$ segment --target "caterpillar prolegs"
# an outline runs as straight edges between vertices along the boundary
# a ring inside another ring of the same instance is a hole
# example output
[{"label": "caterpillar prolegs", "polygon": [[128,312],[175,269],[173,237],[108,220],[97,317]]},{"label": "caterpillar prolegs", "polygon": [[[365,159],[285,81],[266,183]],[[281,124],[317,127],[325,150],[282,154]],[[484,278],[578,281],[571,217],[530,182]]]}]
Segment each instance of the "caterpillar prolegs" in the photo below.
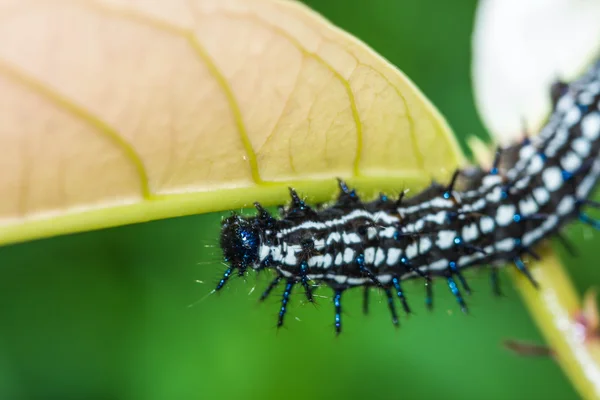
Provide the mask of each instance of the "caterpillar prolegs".
[{"label": "caterpillar prolegs", "polygon": [[553,111],[538,135],[496,152],[495,161],[490,169],[475,167],[456,172],[447,185],[434,183],[414,197],[393,199],[384,195],[371,202],[364,202],[340,179],[340,194],[335,203],[323,209],[312,209],[290,188],[291,204],[281,211],[280,219],[275,218],[256,202],[257,216],[245,217],[235,214],[222,221],[220,244],[228,267],[215,290],[220,290],[234,273],[242,275],[250,268],[256,270],[271,269],[277,274],[261,296],[264,301],[278,284],[285,284],[277,325],[283,324],[292,289],[303,290],[308,301],[314,302],[313,284],[326,284],[334,291],[335,331],[341,333],[342,295],[349,288],[364,287],[364,309],[368,307],[369,289],[375,287],[384,291],[394,324],[398,324],[395,297],[399,300],[405,312],[410,314],[410,307],[401,285],[406,279],[423,278],[427,289],[426,304],[432,306],[431,279],[442,276],[463,311],[468,311],[462,294],[471,291],[461,271],[471,266],[512,264],[535,285],[523,259],[525,255],[538,258],[533,247],[543,239],[556,235],[565,224],[576,219],[599,229],[600,224],[585,213],[585,208],[600,206],[588,199],[600,175],[600,60],[571,84],[557,83],[552,88]]}]

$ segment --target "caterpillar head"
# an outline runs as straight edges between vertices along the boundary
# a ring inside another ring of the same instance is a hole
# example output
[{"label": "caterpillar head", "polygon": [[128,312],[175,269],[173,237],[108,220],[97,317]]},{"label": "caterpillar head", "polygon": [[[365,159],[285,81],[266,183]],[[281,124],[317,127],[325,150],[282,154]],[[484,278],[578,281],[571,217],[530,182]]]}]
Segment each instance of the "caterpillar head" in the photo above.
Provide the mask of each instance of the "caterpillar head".
[{"label": "caterpillar head", "polygon": [[223,251],[225,261],[233,268],[238,270],[242,275],[248,267],[257,264],[259,256],[260,237],[258,228],[252,221],[235,214],[222,221],[220,244]]}]

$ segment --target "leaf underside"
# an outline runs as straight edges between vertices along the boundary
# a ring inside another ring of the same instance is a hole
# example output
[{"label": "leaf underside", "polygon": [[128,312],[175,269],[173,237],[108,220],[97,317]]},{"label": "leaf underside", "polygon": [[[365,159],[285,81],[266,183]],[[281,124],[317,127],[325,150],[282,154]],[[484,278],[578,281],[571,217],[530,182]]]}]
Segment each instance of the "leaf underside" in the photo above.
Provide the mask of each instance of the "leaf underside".
[{"label": "leaf underside", "polygon": [[66,2],[60,0],[24,3],[0,0],[0,158],[0,244],[151,220],[244,207],[258,200],[268,206],[286,202],[288,185],[294,187],[311,201],[327,201],[335,194],[336,177],[344,178],[364,195],[421,188],[434,179],[446,179],[464,159],[445,120],[407,77],[362,43],[296,2],[267,0],[139,2],[136,6],[117,1]]}]

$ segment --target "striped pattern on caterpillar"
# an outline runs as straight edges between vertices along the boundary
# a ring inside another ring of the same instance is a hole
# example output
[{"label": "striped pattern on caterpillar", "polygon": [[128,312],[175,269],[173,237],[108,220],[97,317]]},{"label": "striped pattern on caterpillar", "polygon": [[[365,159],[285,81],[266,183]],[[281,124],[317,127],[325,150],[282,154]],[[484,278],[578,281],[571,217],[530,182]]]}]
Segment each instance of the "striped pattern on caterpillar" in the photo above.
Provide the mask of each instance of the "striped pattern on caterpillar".
[{"label": "striped pattern on caterpillar", "polygon": [[277,325],[283,324],[292,289],[300,286],[309,302],[314,302],[313,285],[326,284],[334,290],[335,332],[341,333],[341,298],[344,291],[354,287],[364,287],[364,308],[368,306],[368,290],[374,286],[384,291],[394,324],[399,324],[394,300],[397,296],[408,314],[410,309],[402,287],[403,280],[423,278],[427,289],[426,304],[432,307],[431,282],[433,277],[443,277],[463,311],[468,311],[462,293],[471,291],[461,271],[475,265],[492,265],[493,283],[498,266],[511,262],[536,285],[528,270],[522,256],[538,257],[533,247],[542,240],[557,234],[565,224],[576,219],[598,228],[600,224],[584,213],[583,208],[600,206],[588,199],[600,175],[600,60],[572,84],[556,83],[552,88],[553,111],[538,135],[505,149],[498,149],[492,169],[472,168],[456,172],[447,186],[435,183],[414,197],[393,199],[382,194],[377,200],[365,203],[340,179],[340,195],[334,205],[318,210],[310,207],[290,188],[291,204],[281,211],[281,219],[276,219],[256,202],[258,213],[255,217],[230,216],[222,222],[220,244],[228,267],[215,290],[219,291],[236,271],[241,276],[249,269],[275,271],[275,277],[260,297],[263,301],[279,283],[285,284]]}]

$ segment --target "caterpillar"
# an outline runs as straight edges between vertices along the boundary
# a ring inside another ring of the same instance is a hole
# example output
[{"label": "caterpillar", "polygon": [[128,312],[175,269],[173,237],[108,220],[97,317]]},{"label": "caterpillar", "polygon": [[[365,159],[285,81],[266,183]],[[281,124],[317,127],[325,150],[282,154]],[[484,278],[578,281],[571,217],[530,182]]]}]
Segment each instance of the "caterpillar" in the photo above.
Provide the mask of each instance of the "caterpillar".
[{"label": "caterpillar", "polygon": [[415,196],[407,198],[403,194],[394,199],[382,194],[376,200],[365,202],[342,180],[338,179],[340,192],[336,202],[325,208],[312,208],[290,187],[291,203],[287,208],[281,207],[279,220],[256,202],[256,216],[246,217],[234,213],[221,222],[220,244],[227,269],[214,290],[220,291],[235,272],[242,277],[248,269],[275,271],[275,276],[259,299],[264,301],[278,284],[285,284],[276,326],[283,325],[291,293],[299,285],[309,302],[314,302],[313,287],[324,283],[333,290],[335,334],[342,332],[342,295],[347,289],[363,287],[363,309],[368,310],[369,289],[378,288],[384,292],[393,323],[400,324],[395,304],[396,296],[405,312],[412,312],[401,284],[408,279],[423,278],[426,286],[426,304],[430,309],[433,304],[431,287],[433,278],[443,278],[462,311],[469,312],[462,293],[471,293],[462,271],[471,266],[491,265],[494,292],[499,293],[497,270],[501,265],[512,263],[533,285],[537,284],[527,269],[525,257],[540,258],[533,247],[550,236],[560,236],[560,230],[567,223],[576,219],[600,229],[600,223],[584,212],[585,207],[600,207],[589,198],[600,175],[600,59],[570,85],[559,81],[551,86],[552,113],[536,137],[527,137],[512,146],[497,149],[491,168],[473,167],[456,170],[448,184],[433,183]]}]

